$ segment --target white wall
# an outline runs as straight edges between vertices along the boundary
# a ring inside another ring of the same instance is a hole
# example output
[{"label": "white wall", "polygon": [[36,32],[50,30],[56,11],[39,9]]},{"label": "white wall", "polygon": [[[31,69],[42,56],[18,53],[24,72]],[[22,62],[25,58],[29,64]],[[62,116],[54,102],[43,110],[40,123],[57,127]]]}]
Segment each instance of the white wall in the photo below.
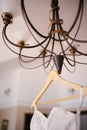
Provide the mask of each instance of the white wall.
[{"label": "white wall", "polygon": [[46,76],[47,75],[43,72],[45,71],[43,70],[39,68],[40,69],[30,70],[22,69],[21,73],[20,74],[20,86],[19,91],[20,89],[19,93],[18,104],[21,105],[28,105],[30,106],[32,102],[35,98],[42,88],[45,82]]},{"label": "white wall", "polygon": [[0,79],[0,84],[1,82],[0,89],[0,108],[3,108],[17,105],[18,96],[19,88],[19,81],[20,77],[19,74],[20,74],[18,70],[16,70],[10,73],[11,74],[8,73],[7,77],[3,79]]}]

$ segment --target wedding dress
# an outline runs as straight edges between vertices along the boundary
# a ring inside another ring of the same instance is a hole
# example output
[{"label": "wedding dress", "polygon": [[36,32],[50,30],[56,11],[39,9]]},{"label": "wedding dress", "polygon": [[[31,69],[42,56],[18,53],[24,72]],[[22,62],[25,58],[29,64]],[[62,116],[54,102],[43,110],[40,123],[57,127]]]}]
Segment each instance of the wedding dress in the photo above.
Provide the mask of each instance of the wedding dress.
[{"label": "wedding dress", "polygon": [[50,113],[48,117],[47,117],[38,110],[36,106],[35,105],[34,112],[34,113],[30,123],[30,130],[80,130],[80,110],[82,103],[82,99],[83,97],[81,92],[80,101],[79,108],[76,114],[66,110],[62,108],[56,107],[53,108]]},{"label": "wedding dress", "polygon": [[58,107],[54,107],[51,111],[49,116],[48,117],[48,118],[39,111],[36,109],[35,110],[33,116],[31,120],[30,127],[31,130],[77,130],[76,127],[77,118],[76,114],[75,114],[64,109]]}]

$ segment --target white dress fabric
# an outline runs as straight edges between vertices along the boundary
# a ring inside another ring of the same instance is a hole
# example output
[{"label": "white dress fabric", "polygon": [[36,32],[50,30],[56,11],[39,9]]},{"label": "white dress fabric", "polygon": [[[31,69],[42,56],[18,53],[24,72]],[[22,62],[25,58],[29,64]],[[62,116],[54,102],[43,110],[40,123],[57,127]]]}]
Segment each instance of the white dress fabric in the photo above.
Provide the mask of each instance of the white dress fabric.
[{"label": "white dress fabric", "polygon": [[34,112],[33,116],[31,120],[30,126],[30,130],[78,130],[76,124],[77,126],[77,118],[76,114],[73,113],[61,108],[57,107],[56,107],[52,109],[49,116],[48,117],[48,118],[43,115],[40,111],[36,110]]},{"label": "white dress fabric", "polygon": [[80,101],[77,111],[77,113],[75,114],[64,109],[63,108],[55,107],[52,109],[48,117],[47,117],[38,110],[37,109],[35,105],[35,107],[33,116],[30,123],[30,130],[80,130],[80,113],[82,105],[84,95],[83,97],[83,88],[82,86],[80,93]]}]

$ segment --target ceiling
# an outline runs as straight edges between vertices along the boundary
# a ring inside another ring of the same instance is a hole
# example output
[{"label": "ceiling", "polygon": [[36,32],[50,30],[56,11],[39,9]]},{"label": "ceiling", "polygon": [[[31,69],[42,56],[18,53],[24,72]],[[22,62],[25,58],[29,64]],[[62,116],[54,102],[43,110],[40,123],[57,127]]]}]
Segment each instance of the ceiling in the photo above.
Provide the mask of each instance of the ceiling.
[{"label": "ceiling", "polygon": [[[14,105],[31,105],[32,102],[43,87],[46,81],[47,75],[44,71],[43,67],[41,67],[37,69],[26,70],[21,67],[18,61],[18,57],[14,54],[4,45],[1,32],[2,32],[3,24],[1,17],[0,19],[0,87],[0,107],[6,107]],[[21,13],[20,2],[20,0],[8,0],[10,1],[4,0],[0,0],[0,15],[4,12],[8,12],[12,13],[13,17],[13,24],[9,25],[7,33],[10,39],[17,43],[20,40],[25,40],[26,42],[33,41],[29,32],[28,31],[25,23]],[[49,23],[49,19],[48,18],[50,6],[50,1],[48,0],[25,0],[25,4],[27,11],[28,12],[32,22],[35,26],[36,28],[40,30],[41,33],[46,34]],[[75,16],[75,12],[77,11],[78,4],[78,0],[64,0],[59,0],[60,5],[61,9],[60,10],[60,14],[64,20],[64,28],[67,30],[70,26]],[[87,78],[86,80],[87,74],[87,66],[85,65],[77,65],[76,68],[75,72],[73,73],[68,72],[63,66],[63,68],[61,76],[65,79],[82,85],[87,86]],[[44,101],[53,97],[54,99],[57,98],[73,94],[71,88],[63,86],[62,84],[57,83],[53,83],[43,98]],[[87,38],[86,33],[87,35],[87,19],[86,15],[87,11],[87,8],[85,8],[84,13],[84,17],[78,38],[82,39],[86,39]],[[74,108],[77,106],[79,98],[72,101],[73,102],[70,101],[58,103],[58,105],[62,105],[64,107],[69,107]],[[79,46],[82,51],[83,49],[85,53],[87,49],[87,47],[86,43],[85,45],[80,44]],[[87,57],[76,57],[78,58],[82,61],[87,61]],[[87,107],[86,99],[85,97],[84,106],[85,107]],[[85,7],[87,7],[87,1],[85,0]],[[53,107],[53,105],[48,105],[50,106],[45,106],[48,107]],[[77,93],[75,90],[74,94]]]}]

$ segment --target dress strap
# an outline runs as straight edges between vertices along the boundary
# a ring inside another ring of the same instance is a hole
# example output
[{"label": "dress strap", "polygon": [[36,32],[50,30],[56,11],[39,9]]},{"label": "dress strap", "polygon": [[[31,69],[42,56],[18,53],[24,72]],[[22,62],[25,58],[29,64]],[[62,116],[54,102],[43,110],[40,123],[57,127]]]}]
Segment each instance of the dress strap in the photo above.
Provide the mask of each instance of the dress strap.
[{"label": "dress strap", "polygon": [[81,86],[80,93],[80,100],[79,104],[77,108],[77,114],[78,116],[81,112],[81,109],[83,104],[84,96],[84,86]]},{"label": "dress strap", "polygon": [[34,105],[34,111],[38,110],[37,109],[37,107],[35,103]]},{"label": "dress strap", "polygon": [[80,100],[79,104],[77,108],[76,121],[76,130],[80,130],[81,124],[81,120],[80,116],[81,110],[83,104],[84,94],[84,88],[85,87],[81,86],[80,93]]}]

